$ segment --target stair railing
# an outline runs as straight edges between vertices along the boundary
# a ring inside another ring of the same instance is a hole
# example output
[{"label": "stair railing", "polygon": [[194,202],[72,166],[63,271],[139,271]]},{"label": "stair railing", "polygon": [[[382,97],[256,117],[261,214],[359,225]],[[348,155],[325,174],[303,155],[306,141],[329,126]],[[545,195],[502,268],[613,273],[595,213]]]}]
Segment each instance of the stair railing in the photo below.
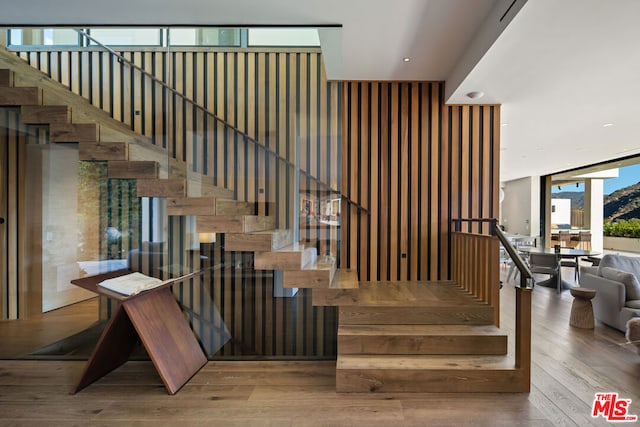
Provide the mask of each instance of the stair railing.
[{"label": "stair railing", "polygon": [[196,109],[203,112],[208,116],[246,141],[252,143],[256,147],[263,151],[268,155],[287,165],[291,169],[298,170],[305,178],[311,180],[321,188],[335,192],[339,192],[337,188],[333,188],[328,184],[313,176],[306,171],[301,169],[294,163],[255,139],[249,135],[215,114],[189,97],[172,87],[168,84],[126,58],[110,47],[105,45],[82,29],[74,29],[78,34],[108,52],[116,58],[119,63],[123,63],[147,77],[155,83],[159,85]]},{"label": "stair railing", "polygon": [[[496,290],[500,288],[499,279],[493,272],[499,270],[499,243],[501,243],[520,272],[520,283],[516,288],[515,321],[515,367],[520,371],[523,391],[530,391],[531,359],[531,314],[532,274],[530,269],[498,225],[497,219],[491,218],[452,219],[453,226],[451,251],[452,269],[452,279],[457,280],[469,291],[475,294],[494,306],[499,313],[499,299],[493,299]],[[483,251],[490,252],[488,260],[490,264],[488,268],[489,274],[481,274],[486,269]],[[462,223],[470,224],[467,232],[462,230]],[[479,286],[475,283],[483,278],[488,279]],[[481,233],[486,229],[488,223],[488,234]],[[496,326],[500,322],[496,316]]]}]

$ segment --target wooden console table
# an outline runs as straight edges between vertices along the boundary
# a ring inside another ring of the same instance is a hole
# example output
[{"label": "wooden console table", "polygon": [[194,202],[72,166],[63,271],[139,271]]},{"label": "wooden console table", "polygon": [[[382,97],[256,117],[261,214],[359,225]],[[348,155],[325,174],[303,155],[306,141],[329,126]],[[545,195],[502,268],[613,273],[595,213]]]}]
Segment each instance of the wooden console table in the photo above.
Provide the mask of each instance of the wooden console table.
[{"label": "wooden console table", "polygon": [[[78,383],[73,392],[76,393],[126,362],[139,339],[147,351],[169,394],[174,394],[206,364],[207,359],[170,289],[178,280],[132,296],[125,296],[97,286],[103,280],[131,273],[131,270],[120,270],[93,276],[72,280],[73,284],[120,302],[118,309],[109,321],[89,359]],[[179,281],[187,280],[199,273],[181,277]]]}]

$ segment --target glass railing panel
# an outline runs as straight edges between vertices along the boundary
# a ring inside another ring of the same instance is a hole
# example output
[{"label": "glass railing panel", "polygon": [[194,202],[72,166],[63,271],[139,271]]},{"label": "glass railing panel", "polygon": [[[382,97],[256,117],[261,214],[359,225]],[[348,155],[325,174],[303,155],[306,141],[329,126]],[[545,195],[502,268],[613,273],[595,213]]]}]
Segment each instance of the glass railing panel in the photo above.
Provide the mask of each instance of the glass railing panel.
[{"label": "glass railing panel", "polygon": [[[255,270],[253,252],[225,251],[226,230],[201,229],[200,214],[169,215],[176,182],[183,182],[184,196],[232,200],[251,206],[255,215],[274,217],[274,229],[296,229],[298,242],[315,247],[320,260],[338,259],[339,240],[340,198],[338,187],[339,94],[336,87],[318,79],[317,54],[281,52],[261,55],[244,52],[216,56],[175,46],[135,49],[102,45],[96,38],[77,54],[90,69],[78,68],[81,82],[69,86],[129,129],[101,127],[101,141],[114,141],[126,134],[130,161],[157,161],[159,169],[158,193],[138,194],[140,180],[106,179],[98,230],[99,261],[124,261],[129,268],[164,279],[196,271],[200,274],[173,287],[174,293],[209,358],[274,357],[334,358],[335,354],[336,309],[311,306],[311,290],[284,288],[282,271]],[[299,77],[295,74],[297,68],[313,70]],[[162,34],[171,34],[172,29],[164,29]],[[90,81],[90,90],[81,89]],[[128,197],[135,190],[137,198]]]}]

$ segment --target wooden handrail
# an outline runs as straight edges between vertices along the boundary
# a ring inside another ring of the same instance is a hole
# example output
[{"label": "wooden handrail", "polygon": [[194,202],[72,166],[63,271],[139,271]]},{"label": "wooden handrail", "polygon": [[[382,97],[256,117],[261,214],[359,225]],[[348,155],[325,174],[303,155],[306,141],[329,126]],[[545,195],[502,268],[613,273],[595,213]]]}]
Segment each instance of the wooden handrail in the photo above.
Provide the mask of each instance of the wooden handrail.
[{"label": "wooden handrail", "polygon": [[[452,248],[452,274],[460,276],[461,280],[467,282],[460,285],[472,293],[477,291],[477,285],[470,282],[469,278],[476,281],[478,272],[483,270],[477,265],[482,265],[484,260],[477,261],[482,256],[479,249],[484,250],[490,250],[491,246],[485,239],[498,239],[503,245],[521,272],[521,278],[520,285],[516,287],[515,314],[515,366],[521,373],[522,391],[530,391],[531,365],[531,317],[532,287],[530,286],[532,274],[529,268],[499,227],[496,219],[490,218],[453,219]],[[481,223],[490,223],[490,235],[476,234],[462,231],[462,222]],[[493,284],[489,283],[481,286],[490,286]],[[491,263],[496,264],[492,258]],[[497,298],[495,303],[499,304]]]}]

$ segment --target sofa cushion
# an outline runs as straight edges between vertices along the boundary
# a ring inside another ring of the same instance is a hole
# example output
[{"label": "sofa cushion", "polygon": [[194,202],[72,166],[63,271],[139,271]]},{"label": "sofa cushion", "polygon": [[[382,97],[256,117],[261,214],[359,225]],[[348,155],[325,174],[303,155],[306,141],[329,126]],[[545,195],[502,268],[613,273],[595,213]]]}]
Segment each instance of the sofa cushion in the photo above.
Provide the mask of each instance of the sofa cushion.
[{"label": "sofa cushion", "polygon": [[[625,302],[625,306],[631,308],[636,309],[640,309],[640,300],[629,300]],[[640,321],[640,318],[638,318],[638,321]]]},{"label": "sofa cushion", "polygon": [[633,257],[618,255],[608,254],[603,256],[598,268],[599,268],[598,274],[604,277],[602,274],[600,269],[606,267],[612,268],[620,270],[634,274],[638,278],[640,278],[640,257]]},{"label": "sofa cushion", "polygon": [[622,283],[624,284],[626,293],[625,294],[627,301],[632,300],[640,300],[640,284],[634,274],[614,268],[608,267],[600,267],[598,271],[600,275],[606,279]]}]

